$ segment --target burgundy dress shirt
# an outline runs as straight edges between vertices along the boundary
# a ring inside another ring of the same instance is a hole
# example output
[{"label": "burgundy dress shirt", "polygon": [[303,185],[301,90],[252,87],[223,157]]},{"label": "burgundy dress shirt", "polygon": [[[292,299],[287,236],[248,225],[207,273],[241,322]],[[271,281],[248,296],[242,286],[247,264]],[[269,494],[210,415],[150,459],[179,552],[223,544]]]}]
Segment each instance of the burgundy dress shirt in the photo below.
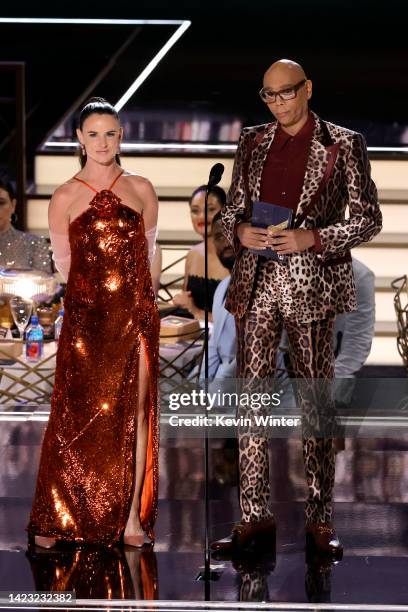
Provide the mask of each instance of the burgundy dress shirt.
[{"label": "burgundy dress shirt", "polygon": [[[310,146],[315,126],[314,116],[310,112],[308,120],[298,133],[293,136],[284,131],[282,127],[278,125],[264,165],[261,179],[260,200],[292,209],[295,216],[297,209],[303,185]],[[314,230],[315,250],[320,252],[321,246],[318,231]]]}]

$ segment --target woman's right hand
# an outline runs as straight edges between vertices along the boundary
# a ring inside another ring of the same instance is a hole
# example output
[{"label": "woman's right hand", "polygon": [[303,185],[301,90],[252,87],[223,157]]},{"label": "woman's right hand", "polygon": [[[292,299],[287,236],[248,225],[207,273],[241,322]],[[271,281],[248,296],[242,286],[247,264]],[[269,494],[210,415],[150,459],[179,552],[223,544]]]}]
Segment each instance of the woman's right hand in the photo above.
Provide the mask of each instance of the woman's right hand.
[{"label": "woman's right hand", "polygon": [[243,246],[247,248],[260,249],[265,249],[267,246],[267,242],[268,230],[263,228],[253,227],[250,223],[244,222],[240,222],[237,228],[237,236]]}]

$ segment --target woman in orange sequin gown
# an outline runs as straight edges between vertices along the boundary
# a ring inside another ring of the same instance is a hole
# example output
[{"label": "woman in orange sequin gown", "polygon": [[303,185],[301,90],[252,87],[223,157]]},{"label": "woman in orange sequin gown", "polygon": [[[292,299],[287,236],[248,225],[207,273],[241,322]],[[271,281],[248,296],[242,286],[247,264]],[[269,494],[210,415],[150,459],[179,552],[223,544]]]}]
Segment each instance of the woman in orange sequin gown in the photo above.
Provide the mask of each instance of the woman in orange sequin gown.
[{"label": "woman in orange sequin gown", "polygon": [[35,495],[27,531],[36,544],[50,548],[57,539],[110,546],[122,539],[126,543],[139,546],[148,538],[154,540],[153,528],[157,512],[158,476],[159,415],[157,387],[158,377],[159,318],[150,275],[148,240],[155,232],[157,221],[157,199],[151,184],[145,179],[125,172],[119,167],[117,154],[122,132],[116,112],[104,99],[94,99],[82,110],[78,135],[82,145],[83,168],[80,173],[57,190],[52,198],[49,211],[50,233],[56,264],[61,273],[68,272],[64,319],[56,360],[55,382],[48,425],[45,432]]}]

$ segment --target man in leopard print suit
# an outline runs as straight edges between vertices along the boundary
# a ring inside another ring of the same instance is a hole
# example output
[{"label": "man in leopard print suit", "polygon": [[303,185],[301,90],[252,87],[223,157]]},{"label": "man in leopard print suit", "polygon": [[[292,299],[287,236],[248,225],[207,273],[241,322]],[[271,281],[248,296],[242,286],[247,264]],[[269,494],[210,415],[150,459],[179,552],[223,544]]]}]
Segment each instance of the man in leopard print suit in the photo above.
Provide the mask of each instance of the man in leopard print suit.
[{"label": "man in leopard print suit", "polygon": [[[260,94],[277,121],[268,124],[243,129],[238,145],[227,203],[222,215],[224,230],[236,253],[236,261],[233,269],[225,306],[235,317],[237,332],[237,376],[246,381],[263,379],[274,375],[277,349],[283,327],[288,332],[293,370],[298,379],[331,379],[335,373],[332,334],[335,314],[355,310],[356,304],[350,249],[373,238],[382,228],[382,219],[375,185],[372,180],[365,142],[360,134],[324,121],[308,109],[313,87],[300,65],[290,60],[280,60],[272,65],[264,75],[264,86]],[[274,540],[275,521],[269,507],[268,443],[266,437],[250,435],[242,430],[239,434],[240,501],[242,522],[235,526],[230,537],[212,543],[212,549],[219,552],[232,552]],[[331,523],[335,460],[331,436],[319,437],[303,433],[303,455],[309,494],[306,504],[306,543],[320,552],[341,556],[342,548]],[[252,204],[256,199],[293,208],[294,214],[293,228],[275,233],[251,226]],[[268,246],[286,257],[286,264],[255,255],[249,249],[262,249]],[[314,408],[306,398],[300,399],[304,418],[310,418]],[[350,218],[344,218],[347,205]]]}]

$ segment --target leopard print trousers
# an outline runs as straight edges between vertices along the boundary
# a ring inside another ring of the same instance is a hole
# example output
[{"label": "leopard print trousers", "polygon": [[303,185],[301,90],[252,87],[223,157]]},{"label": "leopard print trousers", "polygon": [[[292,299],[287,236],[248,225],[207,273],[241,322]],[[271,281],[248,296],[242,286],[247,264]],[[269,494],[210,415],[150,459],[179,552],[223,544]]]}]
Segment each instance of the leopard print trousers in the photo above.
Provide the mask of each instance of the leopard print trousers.
[{"label": "leopard print trousers", "polygon": [[[264,260],[260,265],[258,280],[249,308],[244,317],[236,318],[237,336],[237,376],[247,388],[251,388],[251,382],[274,377],[276,364],[276,355],[283,329],[287,331],[289,341],[291,362],[294,376],[306,385],[298,395],[303,421],[314,427],[319,420],[330,419],[334,412],[334,406],[329,388],[321,385],[322,378],[329,382],[334,375],[334,357],[332,345],[334,314],[323,319],[305,323],[284,319],[281,314],[280,302],[288,297],[287,288],[290,282],[289,273],[285,283],[281,273],[277,282],[276,267],[280,264],[272,260]],[[240,489],[240,504],[243,521],[259,521],[271,516],[269,505],[270,490],[269,473],[268,440],[266,435],[254,435],[241,426],[238,430]],[[308,492],[305,508],[306,523],[330,521],[332,512],[332,491],[334,486],[335,458],[332,437],[304,434],[308,430],[303,427],[303,456]],[[314,379],[321,379],[315,384]]]}]

